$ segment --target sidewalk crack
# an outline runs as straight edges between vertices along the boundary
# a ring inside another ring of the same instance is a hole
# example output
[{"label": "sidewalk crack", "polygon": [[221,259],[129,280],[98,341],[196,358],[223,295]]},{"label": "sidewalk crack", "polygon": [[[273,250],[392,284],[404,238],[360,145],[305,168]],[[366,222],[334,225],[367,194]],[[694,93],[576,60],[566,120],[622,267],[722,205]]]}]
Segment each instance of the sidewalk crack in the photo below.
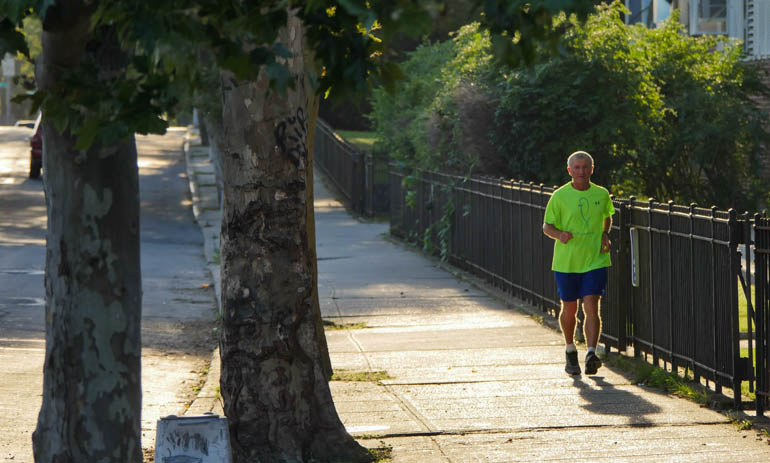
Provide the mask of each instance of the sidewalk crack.
[{"label": "sidewalk crack", "polygon": [[[407,399],[403,397],[387,385],[380,382],[379,385],[399,404],[400,408],[414,419],[425,431],[414,434],[416,435],[429,437],[434,448],[445,458],[447,462],[452,463],[452,461],[442,448],[438,442],[433,436],[440,434],[427,418],[420,413]],[[373,371],[371,363],[365,351],[353,332],[349,332],[348,336],[350,340],[355,346],[364,359],[368,370]]]},{"label": "sidewalk crack", "polygon": [[[642,428],[672,428],[690,426],[709,426],[729,424],[729,421],[700,421],[702,422],[684,423],[632,423],[620,425],[614,424],[574,425],[552,426],[543,426],[524,428],[487,428],[465,429],[443,430],[408,432],[398,433],[379,433],[369,438],[376,439],[414,437],[425,437],[458,436],[478,434],[534,433],[539,432],[570,430],[585,430],[607,428],[619,429]],[[526,439],[526,437],[519,437],[516,439]]]}]

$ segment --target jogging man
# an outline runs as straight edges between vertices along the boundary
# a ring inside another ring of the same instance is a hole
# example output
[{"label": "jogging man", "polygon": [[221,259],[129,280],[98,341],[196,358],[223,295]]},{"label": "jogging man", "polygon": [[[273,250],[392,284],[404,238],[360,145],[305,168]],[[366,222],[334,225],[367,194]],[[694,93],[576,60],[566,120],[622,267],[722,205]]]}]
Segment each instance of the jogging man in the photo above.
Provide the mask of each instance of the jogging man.
[{"label": "jogging man", "polygon": [[561,302],[559,320],[566,345],[566,372],[572,375],[579,375],[581,371],[578,361],[577,349],[574,343],[574,334],[576,326],[577,300],[582,299],[585,318],[584,333],[588,350],[585,360],[585,374],[594,375],[602,364],[595,351],[601,330],[599,307],[600,298],[605,292],[607,277],[607,268],[611,265],[609,252],[611,244],[609,235],[614,209],[607,190],[589,181],[594,169],[593,158],[587,152],[577,151],[569,156],[566,168],[572,180],[554,192],[547,205],[544,219],[543,232],[555,240],[552,266]]}]

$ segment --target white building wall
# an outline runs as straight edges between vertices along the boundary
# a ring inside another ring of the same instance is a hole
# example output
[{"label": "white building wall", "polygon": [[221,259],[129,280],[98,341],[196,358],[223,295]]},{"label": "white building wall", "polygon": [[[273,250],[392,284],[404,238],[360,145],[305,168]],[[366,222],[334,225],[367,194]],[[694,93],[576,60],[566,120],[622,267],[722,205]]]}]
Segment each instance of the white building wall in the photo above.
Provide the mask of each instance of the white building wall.
[{"label": "white building wall", "polygon": [[753,56],[758,57],[770,57],[770,0],[748,0],[747,9],[747,21],[746,38],[747,52]]},{"label": "white building wall", "polygon": [[744,40],[745,35],[744,28],[744,0],[727,0],[727,36],[737,38]]}]

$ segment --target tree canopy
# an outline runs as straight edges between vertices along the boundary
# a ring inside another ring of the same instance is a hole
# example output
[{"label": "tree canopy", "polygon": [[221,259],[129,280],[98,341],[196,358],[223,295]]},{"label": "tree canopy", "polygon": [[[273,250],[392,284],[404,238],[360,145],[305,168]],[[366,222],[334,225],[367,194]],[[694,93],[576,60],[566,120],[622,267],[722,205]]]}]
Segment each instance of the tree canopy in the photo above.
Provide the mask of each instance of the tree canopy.
[{"label": "tree canopy", "polygon": [[[90,30],[97,34],[116,34],[121,47],[131,56],[123,71],[109,79],[96,79],[95,63],[83,63],[81,70],[68,72],[60,85],[34,94],[34,110],[41,106],[57,128],[78,135],[78,148],[87,147],[96,140],[107,143],[126,137],[130,133],[162,133],[168,125],[163,114],[172,113],[181,99],[190,94],[191,89],[204,85],[197,53],[199,45],[210,49],[216,66],[233,72],[237,80],[253,76],[262,68],[269,74],[271,87],[279,91],[293,84],[281,60],[290,54],[284,45],[276,43],[277,31],[286,24],[287,8],[296,8],[306,28],[307,39],[320,65],[320,73],[310,75],[319,93],[343,98],[361,95],[368,87],[380,85],[392,90],[395,81],[404,76],[388,51],[389,40],[396,34],[405,33],[419,36],[428,30],[432,16],[441,10],[443,2],[341,0],[271,1],[203,0],[192,2],[181,0],[158,1],[139,0],[83,3],[90,13]],[[509,62],[532,59],[537,40],[555,41],[559,34],[550,27],[550,18],[562,10],[586,15],[593,2],[585,0],[514,2],[473,0],[485,9],[481,20],[490,30],[499,51],[500,59]],[[25,18],[36,16],[45,21],[46,15],[55,15],[79,2],[46,0],[0,0],[0,54],[8,52],[32,56],[21,27]]]}]

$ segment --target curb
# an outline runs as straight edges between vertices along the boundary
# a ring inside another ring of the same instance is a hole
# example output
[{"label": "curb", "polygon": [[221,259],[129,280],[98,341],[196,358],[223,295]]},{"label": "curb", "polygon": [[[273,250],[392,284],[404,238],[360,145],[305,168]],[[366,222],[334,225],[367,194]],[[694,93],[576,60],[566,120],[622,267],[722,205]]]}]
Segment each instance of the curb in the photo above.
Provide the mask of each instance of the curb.
[{"label": "curb", "polygon": [[[219,260],[219,236],[221,225],[221,209],[218,203],[218,194],[214,177],[214,171],[209,155],[209,149],[195,144],[199,141],[197,133],[192,130],[188,130],[183,147],[194,217],[200,228],[204,239],[204,255],[214,288],[217,307],[218,311],[221,315],[221,274]],[[221,367],[219,349],[213,351],[211,360],[204,383],[193,401],[183,415],[188,416],[196,416],[211,412],[223,415],[222,404],[219,392],[219,387]]]}]

